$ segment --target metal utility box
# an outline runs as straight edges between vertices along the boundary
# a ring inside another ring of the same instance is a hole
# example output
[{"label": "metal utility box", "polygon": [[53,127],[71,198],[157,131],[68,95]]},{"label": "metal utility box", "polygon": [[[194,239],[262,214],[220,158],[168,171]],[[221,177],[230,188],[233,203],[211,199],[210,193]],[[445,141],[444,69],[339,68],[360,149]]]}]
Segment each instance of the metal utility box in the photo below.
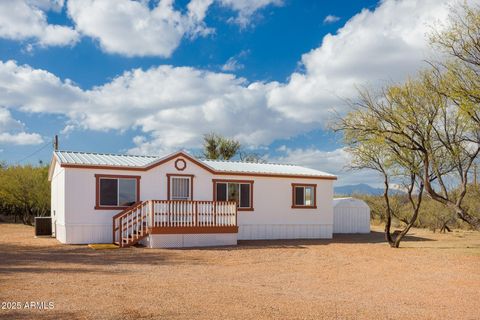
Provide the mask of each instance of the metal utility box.
[{"label": "metal utility box", "polygon": [[51,217],[35,217],[35,236],[51,236],[52,234],[52,221]]}]

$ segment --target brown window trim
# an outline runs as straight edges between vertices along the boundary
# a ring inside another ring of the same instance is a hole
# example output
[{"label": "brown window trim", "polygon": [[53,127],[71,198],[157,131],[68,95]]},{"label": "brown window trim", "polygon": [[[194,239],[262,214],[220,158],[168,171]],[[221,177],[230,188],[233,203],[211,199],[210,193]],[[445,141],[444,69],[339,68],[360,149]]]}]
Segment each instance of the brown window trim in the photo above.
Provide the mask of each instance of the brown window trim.
[{"label": "brown window trim", "polygon": [[[317,208],[316,197],[316,190],[317,184],[294,183],[292,183],[292,184],[292,204],[291,208],[298,209],[315,209]],[[295,202],[295,188],[297,187],[313,187],[313,205],[308,206],[306,205],[296,205]]]},{"label": "brown window trim", "polygon": [[167,200],[170,200],[170,196],[171,192],[170,187],[171,187],[170,178],[173,177],[190,177],[190,182],[191,180],[190,187],[190,200],[193,200],[193,193],[194,175],[192,174],[179,174],[173,173],[175,174],[166,174],[167,178]]},{"label": "brown window trim", "polygon": [[216,201],[216,184],[219,183],[231,183],[250,184],[250,201],[251,207],[245,208],[237,207],[237,211],[254,211],[253,202],[253,194],[254,180],[245,180],[225,179],[212,179],[213,189],[213,201]]},{"label": "brown window trim", "polygon": [[141,176],[127,175],[121,175],[101,174],[95,174],[96,184],[96,197],[94,210],[120,210],[130,207],[128,206],[101,206],[100,203],[100,179],[103,178],[132,179],[136,179],[136,202],[137,204],[140,200],[140,182]]}]

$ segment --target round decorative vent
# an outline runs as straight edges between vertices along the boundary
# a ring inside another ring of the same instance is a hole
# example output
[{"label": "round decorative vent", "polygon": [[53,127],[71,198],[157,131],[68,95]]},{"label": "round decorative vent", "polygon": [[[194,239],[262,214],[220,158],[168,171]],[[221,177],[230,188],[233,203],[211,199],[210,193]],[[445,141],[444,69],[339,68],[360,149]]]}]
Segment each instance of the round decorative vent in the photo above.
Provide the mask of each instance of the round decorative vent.
[{"label": "round decorative vent", "polygon": [[187,166],[186,161],[183,159],[177,159],[174,164],[176,169],[180,171],[183,171]]}]

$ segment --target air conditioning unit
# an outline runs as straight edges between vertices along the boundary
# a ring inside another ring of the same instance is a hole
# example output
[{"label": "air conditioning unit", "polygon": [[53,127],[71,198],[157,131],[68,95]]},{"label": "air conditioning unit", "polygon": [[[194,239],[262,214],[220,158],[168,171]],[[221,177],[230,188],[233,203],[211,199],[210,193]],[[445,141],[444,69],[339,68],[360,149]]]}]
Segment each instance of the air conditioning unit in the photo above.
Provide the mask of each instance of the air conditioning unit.
[{"label": "air conditioning unit", "polygon": [[52,234],[52,221],[51,217],[35,217],[34,221],[35,227],[35,236],[51,236]]}]

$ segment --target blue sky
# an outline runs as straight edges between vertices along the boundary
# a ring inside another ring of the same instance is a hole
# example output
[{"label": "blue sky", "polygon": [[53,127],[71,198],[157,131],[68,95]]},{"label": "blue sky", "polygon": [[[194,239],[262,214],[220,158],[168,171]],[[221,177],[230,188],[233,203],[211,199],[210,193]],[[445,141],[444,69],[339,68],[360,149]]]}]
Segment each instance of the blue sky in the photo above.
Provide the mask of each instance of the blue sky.
[{"label": "blue sky", "polygon": [[217,132],[240,140],[245,148],[260,153],[271,161],[296,163],[335,173],[345,177],[340,184],[363,182],[375,183],[374,176],[369,180],[360,174],[352,175],[343,168],[349,161],[339,138],[326,129],[334,112],[345,113],[344,99],[355,98],[355,86],[367,85],[375,88],[387,82],[400,81],[424,66],[423,60],[431,54],[425,35],[429,25],[446,17],[448,1],[418,0],[380,1],[206,0],[163,1],[97,0],[20,0],[0,3],[0,126],[0,159],[12,163],[48,162],[51,156],[50,139],[59,133],[61,149],[113,153],[167,153],[182,148],[198,154],[202,133]]}]

